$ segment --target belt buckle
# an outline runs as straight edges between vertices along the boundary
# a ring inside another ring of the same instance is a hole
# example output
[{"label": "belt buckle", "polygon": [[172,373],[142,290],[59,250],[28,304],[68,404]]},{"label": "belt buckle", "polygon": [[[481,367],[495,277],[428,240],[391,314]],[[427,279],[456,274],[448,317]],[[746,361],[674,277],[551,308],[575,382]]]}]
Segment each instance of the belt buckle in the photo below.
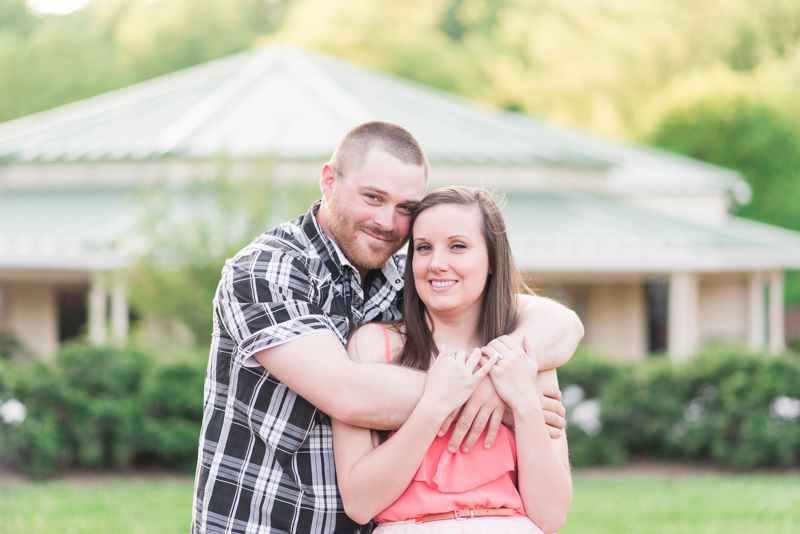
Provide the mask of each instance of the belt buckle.
[{"label": "belt buckle", "polygon": [[474,518],[474,510],[472,509],[469,510],[470,514],[469,517],[464,517],[460,516],[460,513],[464,511],[462,510],[457,510],[459,509],[453,511],[456,520],[461,520],[470,518]]}]

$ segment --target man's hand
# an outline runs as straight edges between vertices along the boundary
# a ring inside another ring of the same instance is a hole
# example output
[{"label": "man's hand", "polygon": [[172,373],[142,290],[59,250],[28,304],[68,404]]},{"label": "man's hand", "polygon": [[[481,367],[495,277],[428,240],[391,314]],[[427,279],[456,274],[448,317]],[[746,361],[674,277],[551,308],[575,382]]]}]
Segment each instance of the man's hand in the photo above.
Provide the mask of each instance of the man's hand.
[{"label": "man's hand", "polygon": [[[566,425],[565,416],[566,411],[561,402],[562,396],[558,385],[558,381],[555,369],[541,370],[537,374],[535,386],[539,395],[545,421],[547,425],[547,429],[552,439],[560,438]],[[538,360],[533,343],[527,334],[523,336],[523,347],[528,357],[534,360]]]},{"label": "man's hand", "polygon": [[493,444],[501,425],[507,407],[497,394],[490,379],[486,376],[460,411],[453,412],[445,421],[440,430],[439,435],[444,435],[448,430],[454,419],[458,416],[458,420],[448,445],[449,452],[455,452],[460,445],[464,452],[471,450],[488,425],[488,431],[483,447],[488,448]]},{"label": "man's hand", "polygon": [[[549,434],[552,439],[560,438],[566,426],[565,415],[565,409],[561,402],[562,396],[557,384],[552,383],[555,378],[555,370],[549,370],[538,373],[536,383],[536,388],[540,398],[543,413]],[[552,380],[548,375],[553,375]]]}]

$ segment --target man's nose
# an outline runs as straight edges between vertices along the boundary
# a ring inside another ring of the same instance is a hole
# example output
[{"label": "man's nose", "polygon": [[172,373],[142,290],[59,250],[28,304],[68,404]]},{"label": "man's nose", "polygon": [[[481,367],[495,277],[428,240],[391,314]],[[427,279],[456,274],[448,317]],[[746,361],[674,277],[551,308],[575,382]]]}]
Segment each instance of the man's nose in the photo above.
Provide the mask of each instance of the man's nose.
[{"label": "man's nose", "polygon": [[373,219],[375,224],[385,231],[393,231],[395,226],[394,213],[394,209],[390,206],[381,206],[381,208],[377,210]]}]

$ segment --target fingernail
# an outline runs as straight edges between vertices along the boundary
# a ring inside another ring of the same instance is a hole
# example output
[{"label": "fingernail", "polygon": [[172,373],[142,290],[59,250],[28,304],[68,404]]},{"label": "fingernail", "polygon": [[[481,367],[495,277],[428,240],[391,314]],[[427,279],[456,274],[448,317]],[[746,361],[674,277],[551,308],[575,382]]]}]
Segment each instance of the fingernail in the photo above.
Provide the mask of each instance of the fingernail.
[{"label": "fingernail", "polygon": [[444,436],[445,433],[441,430],[439,430],[439,432],[437,434],[438,437],[440,437]]},{"label": "fingernail", "polygon": [[485,448],[486,449],[490,449],[491,445],[491,443],[487,442],[484,444]]},{"label": "fingernail", "polygon": [[468,453],[470,449],[467,447],[463,447],[462,450],[464,453]]},{"label": "fingernail", "polygon": [[455,453],[456,451],[455,447],[451,446],[448,446],[448,451],[451,453]]}]

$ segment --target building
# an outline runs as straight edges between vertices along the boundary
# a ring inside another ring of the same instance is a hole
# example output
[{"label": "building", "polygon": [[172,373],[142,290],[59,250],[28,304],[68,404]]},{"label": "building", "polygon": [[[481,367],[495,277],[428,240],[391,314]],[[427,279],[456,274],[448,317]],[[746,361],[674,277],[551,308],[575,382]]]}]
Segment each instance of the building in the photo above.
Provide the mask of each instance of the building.
[{"label": "building", "polygon": [[0,330],[37,354],[53,353],[59,341],[74,336],[85,327],[93,342],[125,341],[129,317],[124,280],[115,273],[135,256],[135,244],[125,239],[137,216],[129,200],[136,188],[163,180],[174,184],[212,174],[221,156],[243,168],[265,157],[275,158],[275,173],[280,179],[317,181],[319,170],[347,129],[367,120],[384,119],[404,125],[418,137],[432,162],[431,186],[461,183],[502,189],[507,196],[506,214],[512,246],[520,268],[537,287],[574,308],[586,325],[586,343],[620,359],[636,360],[664,348],[676,359],[688,358],[704,341],[733,338],[778,353],[784,346],[783,270],[800,267],[800,234],[734,217],[729,212],[750,199],[750,189],[736,172],[647,147],[605,139],[549,124],[533,117],[490,108],[417,83],[289,46],[275,46],[237,54],[112,92],[0,125]]}]

